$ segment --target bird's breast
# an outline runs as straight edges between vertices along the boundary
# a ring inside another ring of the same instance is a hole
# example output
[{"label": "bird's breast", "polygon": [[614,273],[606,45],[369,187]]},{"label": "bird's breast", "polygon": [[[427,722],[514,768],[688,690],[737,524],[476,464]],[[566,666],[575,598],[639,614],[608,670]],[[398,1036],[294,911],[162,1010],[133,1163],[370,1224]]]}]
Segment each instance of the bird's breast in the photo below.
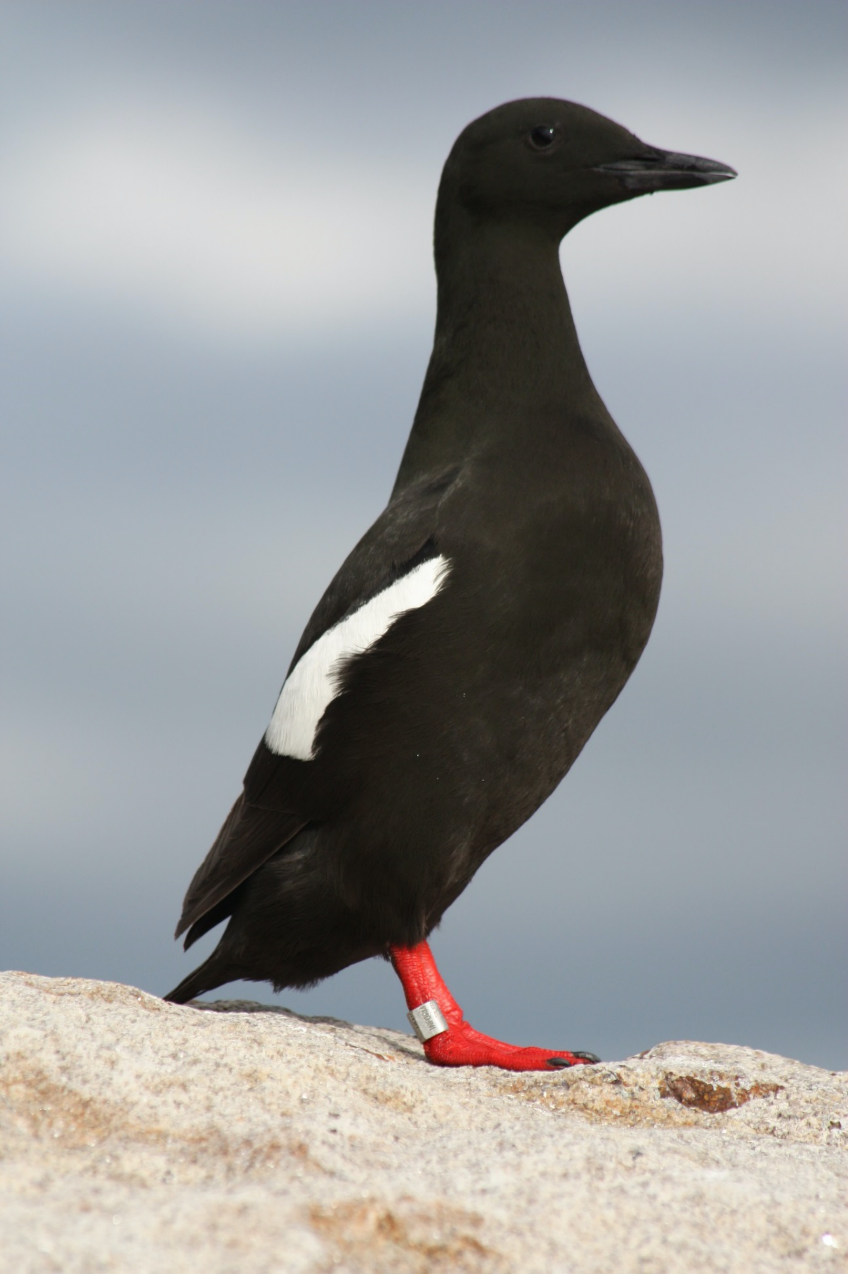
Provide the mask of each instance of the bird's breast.
[{"label": "bird's breast", "polygon": [[442,604],[456,608],[457,624],[479,634],[478,653],[497,650],[520,666],[555,668],[594,651],[633,664],[647,640],[657,607],[662,570],[661,533],[657,509],[650,483],[636,456],[618,433],[610,437],[583,431],[545,446],[545,438],[525,457],[516,451],[510,465],[491,466],[475,490],[473,482],[455,511],[446,507],[441,544],[453,563],[451,583]]}]

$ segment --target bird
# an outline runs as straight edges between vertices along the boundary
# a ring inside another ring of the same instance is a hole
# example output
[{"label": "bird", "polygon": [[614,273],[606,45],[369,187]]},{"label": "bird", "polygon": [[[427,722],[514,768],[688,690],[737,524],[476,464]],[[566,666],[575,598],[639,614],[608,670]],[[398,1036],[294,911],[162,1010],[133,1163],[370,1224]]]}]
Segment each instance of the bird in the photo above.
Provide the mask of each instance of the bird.
[{"label": "bird", "polygon": [[725,163],[650,146],[612,120],[580,104],[544,96],[506,102],[473,121],[459,135],[446,160],[438,189],[434,227],[437,309],[433,347],[413,423],[388,503],[342,564],[305,627],[263,737],[247,769],[242,790],[187,891],[177,931],[186,948],[224,919],[228,922],[212,954],[164,998],[182,1004],[232,980],[270,981],[275,989],[307,987],[371,956],[387,958],[400,978],[412,1026],[431,1064],[547,1071],[599,1061],[588,1051],[512,1045],[472,1028],[439,972],[427,938],[485,860],[552,794],[625,684],[648,641],[661,592],[662,548],[659,514],[648,476],[599,396],[582,355],[560,266],[562,238],[589,214],[647,193],[712,185],[737,176]]}]

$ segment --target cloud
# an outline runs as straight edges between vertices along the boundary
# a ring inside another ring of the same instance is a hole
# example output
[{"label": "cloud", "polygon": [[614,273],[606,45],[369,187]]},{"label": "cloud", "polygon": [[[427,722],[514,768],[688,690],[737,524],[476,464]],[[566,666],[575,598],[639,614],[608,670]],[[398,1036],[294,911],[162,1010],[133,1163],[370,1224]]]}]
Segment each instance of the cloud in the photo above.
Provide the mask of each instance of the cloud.
[{"label": "cloud", "polygon": [[159,114],[110,108],[107,118],[88,116],[30,131],[5,158],[2,265],[12,285],[41,292],[69,291],[143,311],[166,325],[237,337],[332,327],[375,313],[391,317],[433,302],[429,240],[434,192],[392,168],[365,172],[359,163],[308,163],[262,147],[189,109],[176,107]]}]

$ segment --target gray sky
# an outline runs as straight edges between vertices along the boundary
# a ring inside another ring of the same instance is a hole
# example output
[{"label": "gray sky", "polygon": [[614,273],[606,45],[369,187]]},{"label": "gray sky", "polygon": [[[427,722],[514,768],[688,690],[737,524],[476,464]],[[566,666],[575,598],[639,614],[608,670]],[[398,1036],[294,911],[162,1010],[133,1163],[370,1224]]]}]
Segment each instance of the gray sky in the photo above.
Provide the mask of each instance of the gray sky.
[{"label": "gray sky", "polygon": [[[385,502],[413,414],[433,330],[431,219],[440,167],[455,136],[472,117],[513,96],[549,94],[586,102],[658,145],[731,162],[741,174],[732,185],[647,199],[596,215],[567,238],[562,261],[584,350],[599,390],[652,476],[663,520],[668,565],[657,628],[635,676],[558,793],[479,873],[433,940],[448,979],[474,1024],[517,1041],[589,1049],[614,1057],[681,1036],[749,1044],[828,1066],[846,1066],[844,982],[845,827],[838,786],[844,747],[844,565],[841,554],[844,297],[844,7],[836,3],[365,3],[5,3],[0,10],[0,323],[4,633],[0,846],[0,965],[122,980],[162,993],[204,955],[211,938],[183,957],[170,937],[185,888],[237,792],[305,620],[339,562]],[[402,1026],[403,996],[389,969],[373,961],[282,1001],[300,1010]]]}]

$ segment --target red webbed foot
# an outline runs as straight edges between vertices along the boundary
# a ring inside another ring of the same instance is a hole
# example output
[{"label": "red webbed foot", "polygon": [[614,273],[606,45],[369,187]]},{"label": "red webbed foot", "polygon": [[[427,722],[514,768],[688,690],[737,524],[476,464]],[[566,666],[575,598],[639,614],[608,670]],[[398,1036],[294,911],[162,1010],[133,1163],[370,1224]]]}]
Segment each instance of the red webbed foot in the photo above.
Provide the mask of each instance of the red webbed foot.
[{"label": "red webbed foot", "polygon": [[447,1030],[423,1042],[427,1059],[438,1066],[489,1065],[515,1071],[559,1069],[598,1062],[600,1059],[591,1053],[564,1051],[555,1052],[536,1047],[514,1046],[480,1033],[463,1020],[456,1024],[450,1023]]},{"label": "red webbed foot", "polygon": [[431,1063],[444,1066],[494,1066],[512,1071],[549,1070],[595,1063],[601,1059],[590,1053],[516,1046],[499,1041],[477,1031],[466,1022],[461,1009],[450,993],[439,972],[427,943],[423,942],[412,948],[390,947],[390,954],[393,965],[401,980],[410,1012],[409,1017]]}]

